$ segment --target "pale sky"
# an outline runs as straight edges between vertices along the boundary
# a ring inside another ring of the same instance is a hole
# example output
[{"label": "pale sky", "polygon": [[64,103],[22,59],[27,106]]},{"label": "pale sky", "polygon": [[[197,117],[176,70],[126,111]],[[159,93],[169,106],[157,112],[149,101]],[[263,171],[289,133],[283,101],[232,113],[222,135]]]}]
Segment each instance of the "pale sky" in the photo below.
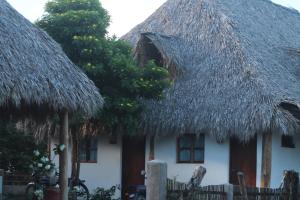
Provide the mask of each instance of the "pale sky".
[{"label": "pale sky", "polygon": [[[167,0],[100,0],[104,8],[108,10],[108,11],[111,16],[111,25],[109,28],[109,34],[112,35],[114,34],[119,37],[126,33],[136,25],[143,21],[151,14],[161,5]],[[44,10],[44,5],[49,0],[7,0],[12,6],[28,19],[33,22],[37,19],[43,14]],[[274,2],[281,5],[299,10],[300,12],[300,0],[271,0]]]}]

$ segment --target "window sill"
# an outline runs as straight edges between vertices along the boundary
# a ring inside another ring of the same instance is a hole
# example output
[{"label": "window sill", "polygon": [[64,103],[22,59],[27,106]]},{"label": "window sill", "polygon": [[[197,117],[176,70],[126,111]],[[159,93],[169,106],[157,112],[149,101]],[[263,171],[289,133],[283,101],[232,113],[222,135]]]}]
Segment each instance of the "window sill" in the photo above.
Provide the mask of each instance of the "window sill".
[{"label": "window sill", "polygon": [[96,161],[80,161],[80,163],[89,163],[94,164],[98,162]]},{"label": "window sill", "polygon": [[200,162],[181,162],[177,161],[176,164],[204,164],[204,161]]},{"label": "window sill", "polygon": [[293,146],[280,146],[283,148],[291,149],[295,149],[297,147]]}]

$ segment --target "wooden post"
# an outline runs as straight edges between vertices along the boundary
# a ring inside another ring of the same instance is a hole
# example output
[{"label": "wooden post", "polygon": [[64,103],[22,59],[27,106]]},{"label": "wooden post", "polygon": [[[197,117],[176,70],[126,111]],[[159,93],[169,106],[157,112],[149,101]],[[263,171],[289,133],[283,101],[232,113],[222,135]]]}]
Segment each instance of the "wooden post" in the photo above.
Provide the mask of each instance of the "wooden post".
[{"label": "wooden post", "polygon": [[240,172],[237,173],[239,184],[240,190],[241,196],[242,194],[242,199],[244,200],[248,200],[247,191],[245,180],[245,178],[244,173]]},{"label": "wooden post", "polygon": [[270,133],[264,133],[262,137],[262,155],[261,174],[261,187],[265,188],[269,188],[270,187],[271,175],[272,149],[272,134]]},{"label": "wooden post", "polygon": [[166,200],[167,194],[167,165],[166,163],[161,161],[154,160],[152,161],[147,162],[147,166],[146,193],[146,199],[149,200]]},{"label": "wooden post", "polygon": [[150,136],[150,145],[149,143],[150,147],[149,156],[149,161],[156,159],[155,158],[155,154],[154,156],[155,152],[154,154],[155,148],[154,150],[155,146],[154,148],[155,144],[155,136]]},{"label": "wooden post", "polygon": [[60,123],[61,121],[60,128],[60,145],[65,145],[65,148],[60,152],[59,159],[59,170],[60,194],[60,200],[68,200],[68,142],[69,144],[68,137],[68,113],[69,112],[65,111],[61,114],[60,119]]},{"label": "wooden post", "polygon": [[202,167],[204,166],[200,166],[198,167],[197,167],[193,173],[193,174],[190,180],[187,185],[188,190],[189,189],[198,188],[201,186],[201,183],[206,173],[206,168]]}]

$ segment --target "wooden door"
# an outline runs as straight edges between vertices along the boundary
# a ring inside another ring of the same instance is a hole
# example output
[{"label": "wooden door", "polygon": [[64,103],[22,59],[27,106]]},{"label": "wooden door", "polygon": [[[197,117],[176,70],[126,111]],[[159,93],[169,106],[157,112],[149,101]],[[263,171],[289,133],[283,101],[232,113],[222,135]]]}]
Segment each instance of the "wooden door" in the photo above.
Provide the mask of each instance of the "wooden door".
[{"label": "wooden door", "polygon": [[122,194],[123,198],[128,189],[128,186],[133,185],[144,185],[145,178],[144,177],[141,173],[142,170],[145,170],[145,139],[144,137],[140,138],[132,137],[123,137],[122,158]]},{"label": "wooden door", "polygon": [[245,144],[241,143],[238,139],[234,138],[233,137],[230,141],[230,173],[229,171],[230,178],[229,182],[232,184],[238,185],[239,183],[238,184],[237,172],[243,172],[245,176],[246,185],[249,186],[256,186],[256,175],[257,153],[257,139],[256,137],[253,139]]}]

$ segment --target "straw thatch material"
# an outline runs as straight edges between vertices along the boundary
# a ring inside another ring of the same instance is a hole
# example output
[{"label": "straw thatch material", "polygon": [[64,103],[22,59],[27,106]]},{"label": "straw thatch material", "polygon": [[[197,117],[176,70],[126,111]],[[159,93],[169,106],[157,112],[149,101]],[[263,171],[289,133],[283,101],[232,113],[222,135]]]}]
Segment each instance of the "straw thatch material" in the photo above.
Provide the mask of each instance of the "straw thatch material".
[{"label": "straw thatch material", "polygon": [[174,86],[165,92],[165,99],[159,102],[153,101],[145,101],[148,109],[143,117],[142,128],[145,134],[176,134],[208,132],[220,140],[235,135],[242,140],[247,140],[257,133],[269,132],[285,134],[292,134],[299,131],[300,101],[300,58],[299,54],[300,40],[300,16],[299,12],[273,4],[270,0],[169,0],[144,22],[136,27],[122,38],[130,42],[135,48],[135,56],[141,64],[147,59],[154,58],[149,49],[156,49],[165,61],[167,67],[173,66],[182,73],[176,77]]},{"label": "straw thatch material", "polygon": [[22,16],[5,1],[7,0],[0,0],[0,85],[0,105],[3,112],[11,108],[24,109],[30,112],[31,108],[38,107],[37,113],[47,110],[57,111],[66,109],[70,112],[77,111],[81,111],[90,116],[97,108],[103,104],[103,100],[95,86],[82,71],[71,62],[64,53],[59,45],[49,36],[43,31],[32,24]]}]

